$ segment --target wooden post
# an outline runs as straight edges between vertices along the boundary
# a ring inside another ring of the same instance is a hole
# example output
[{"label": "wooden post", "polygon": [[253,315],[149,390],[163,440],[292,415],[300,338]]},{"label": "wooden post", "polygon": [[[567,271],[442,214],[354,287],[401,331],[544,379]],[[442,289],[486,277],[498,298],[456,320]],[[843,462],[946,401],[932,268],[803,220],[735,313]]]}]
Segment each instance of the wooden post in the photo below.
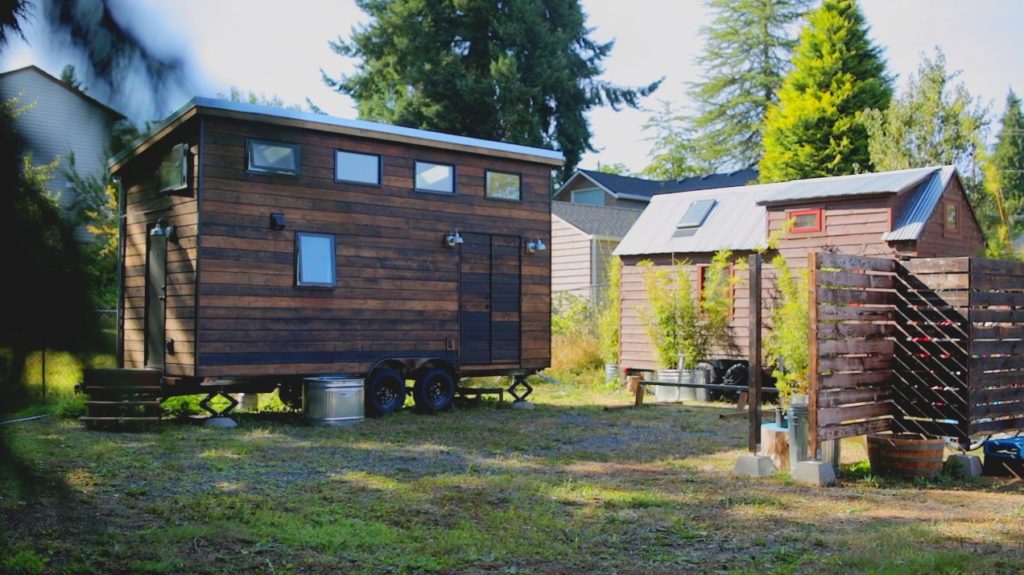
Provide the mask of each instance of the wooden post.
[{"label": "wooden post", "polygon": [[[818,264],[818,253],[811,251],[808,256],[808,312],[809,316],[808,343],[809,347],[808,382],[808,454],[810,458],[815,459],[819,458],[818,415],[819,375],[818,363],[817,326],[818,309],[817,286]],[[793,453],[797,453],[794,447]]]},{"label": "wooden post", "polygon": [[749,352],[748,375],[749,393],[748,391],[749,417],[748,446],[751,452],[758,453],[758,446],[760,439],[761,416],[762,362],[762,300],[761,277],[762,259],[760,254],[753,254],[748,257],[749,273]]},{"label": "wooden post", "polygon": [[638,408],[642,407],[645,391],[645,387],[640,383],[641,379],[640,376],[629,376],[628,380],[629,379],[633,379],[632,383],[635,388],[635,400],[634,407]]}]

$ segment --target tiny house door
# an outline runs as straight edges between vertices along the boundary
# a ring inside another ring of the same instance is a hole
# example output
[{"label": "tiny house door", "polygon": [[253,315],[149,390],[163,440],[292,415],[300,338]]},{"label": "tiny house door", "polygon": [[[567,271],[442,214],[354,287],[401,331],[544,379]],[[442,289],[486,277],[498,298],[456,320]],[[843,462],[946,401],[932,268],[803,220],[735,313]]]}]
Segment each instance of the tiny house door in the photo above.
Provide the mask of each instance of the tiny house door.
[{"label": "tiny house door", "polygon": [[163,369],[165,361],[165,325],[167,238],[159,224],[153,228],[148,237],[146,268],[145,339],[145,367]]},{"label": "tiny house door", "polygon": [[464,365],[483,365],[495,363],[518,363],[520,359],[520,264],[521,242],[519,237],[466,233],[461,248],[460,273],[460,360]]}]

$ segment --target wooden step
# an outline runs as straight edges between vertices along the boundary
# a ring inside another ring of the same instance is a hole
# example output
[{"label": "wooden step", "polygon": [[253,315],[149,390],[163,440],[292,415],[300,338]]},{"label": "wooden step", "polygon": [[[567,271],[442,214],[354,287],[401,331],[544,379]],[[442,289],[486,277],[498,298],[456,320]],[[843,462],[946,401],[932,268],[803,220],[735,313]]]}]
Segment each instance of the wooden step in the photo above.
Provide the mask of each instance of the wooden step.
[{"label": "wooden step", "polygon": [[85,405],[102,406],[159,406],[162,401],[154,400],[131,400],[109,401],[103,401],[89,400],[85,401]]},{"label": "wooden step", "polygon": [[156,416],[135,417],[129,416],[80,416],[78,420],[87,422],[92,421],[161,421],[163,418]]},{"label": "wooden step", "polygon": [[132,386],[110,386],[83,384],[81,388],[83,392],[96,391],[115,391],[123,393],[140,392],[160,392],[163,388],[160,386],[150,386],[146,385]]}]

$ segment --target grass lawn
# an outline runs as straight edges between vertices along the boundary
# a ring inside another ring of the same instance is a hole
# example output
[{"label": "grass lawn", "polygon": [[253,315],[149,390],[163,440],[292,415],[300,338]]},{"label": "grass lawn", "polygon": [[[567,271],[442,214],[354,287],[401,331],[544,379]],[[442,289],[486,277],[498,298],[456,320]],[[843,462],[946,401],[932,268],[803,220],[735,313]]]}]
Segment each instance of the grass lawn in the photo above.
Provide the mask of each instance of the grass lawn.
[{"label": "grass lawn", "polygon": [[903,482],[874,478],[865,470],[862,439],[844,443],[847,471],[839,487],[818,489],[795,485],[784,475],[764,480],[734,480],[729,472],[745,445],[745,419],[718,419],[730,406],[710,404],[603,411],[603,405],[628,403],[629,394],[600,387],[538,384],[534,410],[514,410],[490,400],[433,417],[404,412],[344,429],[312,428],[287,415],[241,415],[237,430],[212,429],[174,421],[144,432],[92,432],[72,420],[50,418],[0,427],[0,571],[60,573],[704,573],[1024,573],[1024,486],[1009,480]]}]

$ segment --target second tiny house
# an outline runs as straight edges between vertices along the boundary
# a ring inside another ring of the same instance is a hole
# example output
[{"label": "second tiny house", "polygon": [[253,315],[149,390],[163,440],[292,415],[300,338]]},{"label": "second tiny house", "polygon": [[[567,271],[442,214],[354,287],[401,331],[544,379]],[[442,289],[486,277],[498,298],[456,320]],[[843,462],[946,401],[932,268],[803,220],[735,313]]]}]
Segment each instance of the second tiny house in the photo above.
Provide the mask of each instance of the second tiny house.
[{"label": "second tiny house", "polygon": [[270,389],[279,384],[290,390],[305,376],[345,373],[366,377],[367,406],[371,413],[385,413],[402,405],[406,378],[442,394],[423,409],[431,412],[449,406],[458,377],[473,375],[520,375],[548,367],[550,353],[550,175],[563,161],[558,152],[399,127],[207,99],[194,99],[140,145],[111,164],[123,190],[121,355],[124,367],[160,370],[168,393],[193,391],[200,381],[213,379],[241,381]]}]

